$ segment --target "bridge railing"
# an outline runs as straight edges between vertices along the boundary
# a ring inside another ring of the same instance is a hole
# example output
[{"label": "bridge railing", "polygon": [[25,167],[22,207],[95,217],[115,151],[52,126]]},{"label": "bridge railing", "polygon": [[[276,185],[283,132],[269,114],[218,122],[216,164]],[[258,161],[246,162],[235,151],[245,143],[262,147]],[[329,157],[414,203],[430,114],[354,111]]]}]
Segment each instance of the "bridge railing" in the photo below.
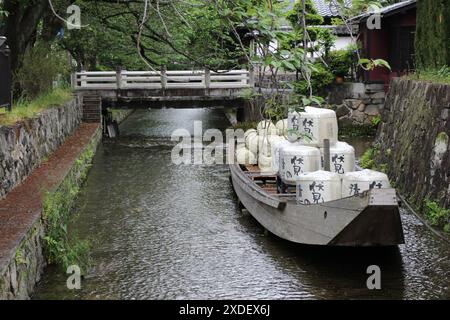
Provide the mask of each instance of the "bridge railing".
[{"label": "bridge railing", "polygon": [[246,70],[238,70],[213,72],[208,70],[168,71],[163,69],[161,72],[151,71],[128,71],[126,70],[94,72],[86,71],[79,72],[74,75],[73,83],[74,89],[97,90],[156,89],[223,89],[246,88],[254,85],[253,72]]}]

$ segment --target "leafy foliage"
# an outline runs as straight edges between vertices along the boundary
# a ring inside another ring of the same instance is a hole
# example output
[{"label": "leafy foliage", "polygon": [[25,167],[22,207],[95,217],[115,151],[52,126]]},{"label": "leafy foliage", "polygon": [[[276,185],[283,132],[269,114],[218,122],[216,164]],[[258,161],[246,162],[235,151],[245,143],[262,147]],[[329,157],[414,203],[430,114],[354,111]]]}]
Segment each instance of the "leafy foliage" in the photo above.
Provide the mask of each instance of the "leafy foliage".
[{"label": "leafy foliage", "polygon": [[45,236],[47,256],[49,263],[60,265],[65,271],[69,265],[77,265],[81,268],[82,272],[86,272],[90,262],[89,250],[90,246],[88,241],[82,241],[74,237],[69,237],[68,226],[71,212],[81,184],[86,177],[86,172],[89,168],[94,154],[92,149],[87,149],[76,162],[74,167],[69,175],[55,193],[48,193],[44,201],[44,210],[43,219],[45,223],[46,231],[46,236]]},{"label": "leafy foliage", "polygon": [[352,69],[353,62],[354,56],[353,52],[350,50],[337,50],[335,51],[331,51],[328,58],[327,62],[330,70],[335,76],[348,77]]},{"label": "leafy foliage", "polygon": [[48,108],[57,105],[61,105],[73,98],[70,90],[62,88],[58,88],[51,91],[47,93],[40,95],[36,98],[31,100],[28,98],[23,98],[23,97],[14,103],[14,107],[11,112],[4,113],[0,119],[0,125],[12,125],[19,121],[26,119],[35,117],[39,113]]},{"label": "leafy foliage", "polygon": [[31,99],[50,91],[53,87],[53,81],[56,80],[58,75],[64,78],[67,78],[69,74],[69,69],[67,65],[65,54],[61,50],[57,50],[48,44],[40,43],[34,47],[30,48],[25,55],[22,66],[15,75],[14,82],[22,89],[22,95]]},{"label": "leafy foliage", "polygon": [[[312,66],[311,81],[312,90],[315,95],[319,95],[323,93],[324,89],[332,83],[335,78],[331,71],[321,63],[317,63]],[[297,93],[304,95],[308,94],[308,84],[306,80],[301,80],[294,83],[294,87]]]},{"label": "leafy foliage", "polygon": [[428,200],[425,203],[425,215],[427,219],[433,226],[437,226],[442,228],[448,232],[449,231],[450,219],[450,209],[446,209],[441,207],[437,202]]},{"label": "leafy foliage", "polygon": [[361,156],[360,161],[360,166],[365,169],[374,169],[375,167],[375,163],[374,159],[375,153],[376,152],[374,148],[370,148]]},{"label": "leafy foliage", "polygon": [[415,46],[416,48],[416,64],[419,69],[437,69],[443,66],[450,64],[450,1],[446,0],[422,0],[417,2],[417,22]]},{"label": "leafy foliage", "polygon": [[408,78],[415,80],[425,81],[437,83],[450,84],[450,67],[444,66],[438,69],[423,69],[417,70],[414,74],[410,75],[409,76]]},{"label": "leafy foliage", "polygon": [[359,60],[359,64],[363,69],[367,71],[371,71],[378,67],[384,67],[390,70],[391,70],[391,68],[388,62],[382,59],[370,59],[364,58]]}]

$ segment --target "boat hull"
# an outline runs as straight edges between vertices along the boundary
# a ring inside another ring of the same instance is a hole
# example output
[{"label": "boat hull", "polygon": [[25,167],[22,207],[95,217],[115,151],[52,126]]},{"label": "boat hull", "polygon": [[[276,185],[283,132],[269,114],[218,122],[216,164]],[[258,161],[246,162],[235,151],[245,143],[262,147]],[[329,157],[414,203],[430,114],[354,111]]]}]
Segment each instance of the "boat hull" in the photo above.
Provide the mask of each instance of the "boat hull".
[{"label": "boat hull", "polygon": [[400,215],[394,189],[373,190],[362,195],[338,200],[326,203],[313,205],[298,205],[294,196],[285,198],[270,194],[255,184],[242,170],[238,165],[230,165],[231,178],[234,189],[241,203],[262,226],[272,233],[283,239],[301,244],[335,246],[349,246],[353,247],[366,246],[390,246],[405,243]]}]

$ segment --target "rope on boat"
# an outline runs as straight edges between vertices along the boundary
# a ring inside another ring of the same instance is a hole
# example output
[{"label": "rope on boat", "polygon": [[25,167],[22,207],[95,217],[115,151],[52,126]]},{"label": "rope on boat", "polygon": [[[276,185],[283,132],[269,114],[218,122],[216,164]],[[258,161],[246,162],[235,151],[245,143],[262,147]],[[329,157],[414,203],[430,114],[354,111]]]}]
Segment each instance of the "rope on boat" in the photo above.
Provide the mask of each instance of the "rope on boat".
[{"label": "rope on boat", "polygon": [[434,234],[449,244],[450,244],[450,240],[439,232],[428,223],[422,216],[417,213],[401,194],[397,192],[397,195],[400,199],[406,206],[408,210],[414,214],[422,223],[424,225]]}]

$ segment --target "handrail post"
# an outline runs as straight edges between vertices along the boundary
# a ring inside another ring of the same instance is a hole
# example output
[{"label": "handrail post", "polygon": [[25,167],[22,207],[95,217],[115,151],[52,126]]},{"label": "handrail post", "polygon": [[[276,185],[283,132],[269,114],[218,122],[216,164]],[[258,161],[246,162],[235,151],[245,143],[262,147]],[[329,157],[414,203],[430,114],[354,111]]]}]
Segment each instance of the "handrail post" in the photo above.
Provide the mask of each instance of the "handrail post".
[{"label": "handrail post", "polygon": [[76,71],[72,71],[74,72],[71,72],[71,87],[72,89],[76,89],[78,85],[77,80],[77,76]]},{"label": "handrail post", "polygon": [[120,66],[119,65],[116,69],[116,85],[118,90],[121,90],[122,86],[122,67]]},{"label": "handrail post", "polygon": [[165,65],[164,64],[161,68],[161,86],[163,90],[165,90],[167,86],[167,69]]},{"label": "handrail post", "polygon": [[211,73],[209,69],[207,68],[206,67],[204,73],[205,71],[204,78],[205,88],[208,89],[210,88],[211,80]]},{"label": "handrail post", "polygon": [[87,85],[87,75],[85,74],[86,70],[85,71],[84,66],[82,66],[80,71],[81,73],[80,79],[81,81],[81,87],[86,87]]},{"label": "handrail post", "polygon": [[252,65],[250,65],[249,69],[249,73],[248,84],[250,87],[254,87],[255,85],[255,74],[254,69]]}]

